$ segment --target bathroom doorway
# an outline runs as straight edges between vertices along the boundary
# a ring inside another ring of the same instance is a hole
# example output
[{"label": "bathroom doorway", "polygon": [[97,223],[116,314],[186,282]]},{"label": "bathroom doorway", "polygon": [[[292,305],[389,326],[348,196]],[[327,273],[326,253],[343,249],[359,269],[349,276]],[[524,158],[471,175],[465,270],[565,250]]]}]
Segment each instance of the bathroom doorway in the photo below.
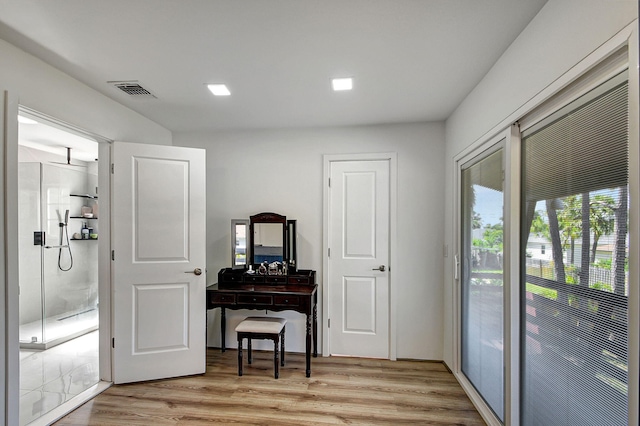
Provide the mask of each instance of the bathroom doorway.
[{"label": "bathroom doorway", "polygon": [[46,423],[46,415],[99,382],[98,302],[98,255],[99,219],[98,172],[98,142],[62,126],[26,112],[21,108],[19,117],[18,176],[19,285],[20,395],[20,425],[42,422]]}]

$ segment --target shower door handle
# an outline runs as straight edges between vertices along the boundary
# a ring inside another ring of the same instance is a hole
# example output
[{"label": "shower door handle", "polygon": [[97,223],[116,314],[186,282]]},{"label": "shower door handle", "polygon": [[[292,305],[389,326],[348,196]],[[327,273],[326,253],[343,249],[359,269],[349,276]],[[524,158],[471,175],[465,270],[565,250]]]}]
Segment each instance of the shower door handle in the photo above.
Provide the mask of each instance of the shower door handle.
[{"label": "shower door handle", "polygon": [[184,273],[192,273],[196,275],[197,276],[201,275],[203,271],[202,270],[201,268],[196,268],[192,271],[187,271]]}]

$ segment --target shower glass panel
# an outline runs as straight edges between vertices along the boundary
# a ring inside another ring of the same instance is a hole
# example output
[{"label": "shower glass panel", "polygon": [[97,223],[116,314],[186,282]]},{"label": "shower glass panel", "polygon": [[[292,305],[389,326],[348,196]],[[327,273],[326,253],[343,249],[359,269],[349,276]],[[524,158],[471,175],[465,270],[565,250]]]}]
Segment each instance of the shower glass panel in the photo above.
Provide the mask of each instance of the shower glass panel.
[{"label": "shower glass panel", "polygon": [[31,342],[35,343],[43,341],[42,268],[42,246],[34,244],[34,232],[41,230],[40,189],[41,163],[19,163],[19,219],[18,223],[19,241],[19,254],[20,300],[19,308],[20,316],[20,341],[21,345]]},{"label": "shower glass panel", "polygon": [[[22,348],[46,349],[96,329],[98,325],[98,311],[97,242],[93,239],[82,239],[82,228],[92,228],[91,234],[97,234],[97,217],[83,217],[83,212],[92,211],[97,199],[95,192],[97,175],[90,172],[91,168],[32,163],[20,163],[20,209],[19,213],[20,229],[20,339]],[[41,231],[44,241],[38,246],[36,239]]]}]

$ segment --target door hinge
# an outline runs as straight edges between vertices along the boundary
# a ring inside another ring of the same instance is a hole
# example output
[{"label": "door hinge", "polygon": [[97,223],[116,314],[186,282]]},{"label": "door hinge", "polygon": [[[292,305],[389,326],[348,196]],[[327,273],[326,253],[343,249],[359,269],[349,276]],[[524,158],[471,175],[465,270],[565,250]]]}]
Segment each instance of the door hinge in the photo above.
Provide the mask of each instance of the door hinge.
[{"label": "door hinge", "polygon": [[112,338],[112,348],[115,348],[115,338]]},{"label": "door hinge", "polygon": [[111,166],[111,174],[114,174],[114,163],[112,163]]},{"label": "door hinge", "polygon": [[113,261],[115,261],[115,250],[112,250],[111,255],[112,262]]},{"label": "door hinge", "polygon": [[328,253],[327,255],[330,259],[330,248],[328,248]]},{"label": "door hinge", "polygon": [[331,187],[331,178],[328,178],[328,187]]},{"label": "door hinge", "polygon": [[330,319],[328,319],[328,328],[330,328]]}]

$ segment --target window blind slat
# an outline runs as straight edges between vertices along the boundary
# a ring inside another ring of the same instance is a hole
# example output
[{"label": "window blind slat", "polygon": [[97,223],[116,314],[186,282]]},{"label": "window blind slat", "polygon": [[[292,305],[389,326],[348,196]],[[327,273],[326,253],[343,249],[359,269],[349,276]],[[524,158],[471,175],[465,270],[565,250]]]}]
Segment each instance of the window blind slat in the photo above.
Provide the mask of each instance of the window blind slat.
[{"label": "window blind slat", "polygon": [[[628,325],[627,278],[614,273],[614,263],[625,261],[628,253],[625,238],[617,238],[616,234],[627,230],[628,138],[628,90],[626,80],[604,89],[600,87],[566,107],[539,126],[532,127],[522,135],[523,157],[523,204],[535,204],[536,214],[521,253],[524,275],[521,285],[523,297],[522,340],[521,420],[523,425],[626,425],[628,400]],[[587,196],[590,203],[584,207],[581,200]],[[544,253],[538,249],[541,243],[548,248]],[[583,261],[586,255],[590,261],[587,269]]]}]

